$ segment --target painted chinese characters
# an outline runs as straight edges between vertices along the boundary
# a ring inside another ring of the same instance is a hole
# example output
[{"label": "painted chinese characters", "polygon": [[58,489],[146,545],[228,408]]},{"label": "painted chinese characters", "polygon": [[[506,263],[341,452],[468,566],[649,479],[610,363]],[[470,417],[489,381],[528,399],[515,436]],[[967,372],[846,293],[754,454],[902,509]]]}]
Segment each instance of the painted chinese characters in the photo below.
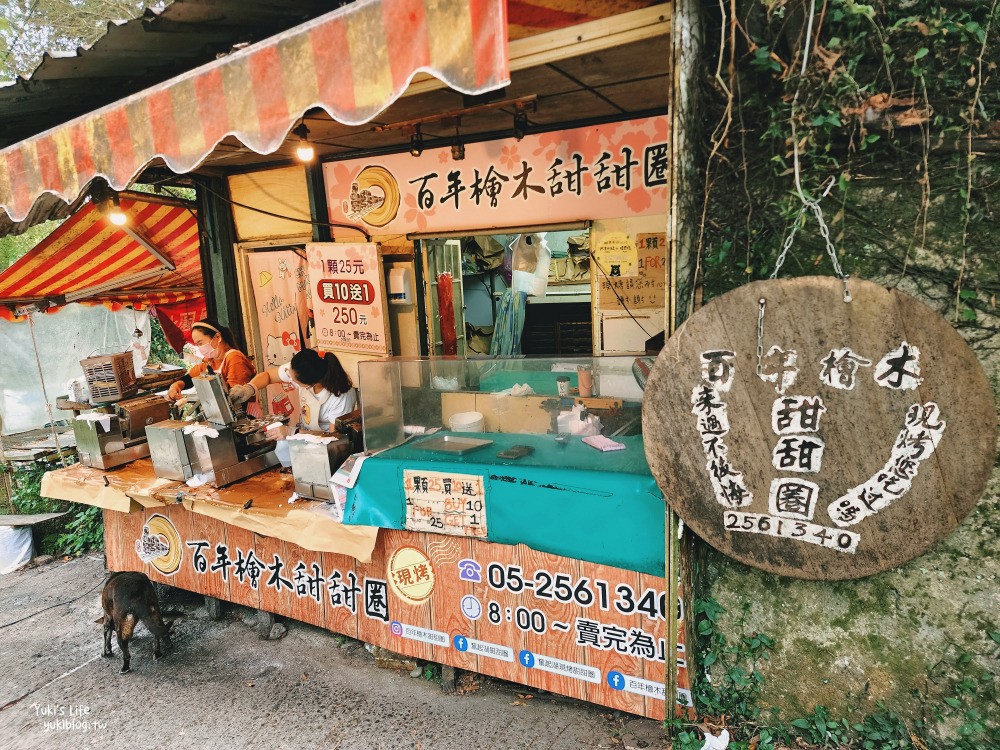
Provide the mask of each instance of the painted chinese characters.
[{"label": "painted chinese characters", "polygon": [[[937,447],[946,425],[935,402],[913,404],[907,412],[904,425],[884,466],[865,482],[847,491],[827,508],[829,516],[839,529],[812,522],[819,504],[820,484],[789,475],[771,479],[768,497],[768,514],[734,511],[751,506],[754,499],[741,474],[733,468],[724,439],[731,427],[728,407],[721,396],[731,390],[735,375],[736,352],[722,348],[700,352],[700,382],[692,389],[691,402],[713,492],[718,503],[727,508],[723,523],[726,531],[761,534],[797,540],[853,555],[862,536],[843,530],[878,512],[910,490],[919,466]],[[829,411],[822,396],[783,395],[799,378],[797,350],[773,346],[768,354],[769,365],[760,372],[761,379],[774,384],[779,396],[771,405],[771,427],[777,438],[771,452],[772,468],[783,474],[817,474],[821,471],[827,443],[820,434],[822,417]],[[874,381],[880,386],[896,390],[914,390],[921,382],[918,349],[905,342],[885,354],[873,370]],[[873,360],[847,347],[831,349],[823,358],[818,371],[820,384],[841,391],[853,391],[857,385],[859,368],[871,367]]]},{"label": "painted chinese characters", "polygon": [[486,497],[483,476],[444,472],[404,470],[404,492],[406,508],[405,527],[410,530],[483,538],[487,537]]},{"label": "painted chinese characters", "polygon": [[603,219],[664,212],[668,204],[670,150],[667,118],[653,117],[527,136],[519,141],[509,140],[466,144],[464,161],[451,162],[447,149],[428,149],[418,160],[407,154],[382,156],[375,167],[369,158],[324,165],[330,218],[333,222],[363,222],[385,233],[448,230],[499,225],[500,213],[516,210],[519,222],[544,224],[588,218]]},{"label": "painted chinese characters", "polygon": [[841,349],[833,349],[822,361],[822,368],[820,374],[821,382],[828,386],[842,390],[853,390],[855,386],[858,367],[868,367],[872,364],[871,360],[861,357],[849,348]]},{"label": "painted chinese characters", "polygon": [[811,520],[814,514],[820,488],[815,483],[795,478],[779,478],[772,480],[769,495],[769,512],[774,515],[786,518],[805,520]]},{"label": "painted chinese characters", "polygon": [[746,507],[752,503],[753,497],[747,488],[742,473],[734,469],[728,458],[728,448],[723,440],[730,428],[726,405],[721,398],[721,392],[728,391],[731,386],[734,369],[735,352],[727,350],[713,350],[701,353],[702,382],[693,388],[691,396],[692,407],[706,460],[706,467],[709,474],[716,499],[721,505],[730,508]]},{"label": "painted chinese characters", "polygon": [[878,384],[888,388],[900,390],[912,390],[918,387],[923,380],[920,376],[919,355],[919,350],[904,341],[898,348],[886,354],[876,367],[874,375],[875,380]]},{"label": "painted chinese characters", "polygon": [[929,402],[925,404],[914,403],[907,412],[903,428],[893,446],[890,457],[883,467],[864,484],[854,487],[830,505],[828,512],[834,523],[842,527],[852,526],[885,508],[909,491],[920,464],[934,452],[945,430],[946,422],[942,418],[937,403]]},{"label": "painted chinese characters", "polygon": [[818,432],[820,418],[826,409],[820,397],[811,398],[798,396],[777,398],[772,405],[772,430],[781,437],[772,452],[772,463],[775,469],[794,472],[815,473],[820,471],[825,444],[823,440],[812,433]]},{"label": "painted chinese characters", "polygon": [[759,377],[764,381],[774,383],[776,392],[781,396],[795,384],[799,370],[797,366],[798,355],[795,350],[784,350],[777,346],[772,346],[763,359],[763,365]]},{"label": "painted chinese characters", "polygon": [[701,360],[701,376],[703,381],[719,392],[727,392],[731,389],[734,372],[734,360],[735,352],[727,350],[715,350],[702,353]]},{"label": "painted chinese characters", "polygon": [[[750,282],[714,299],[692,314],[666,343],[648,375],[643,395],[643,436],[648,465],[667,502],[693,532],[724,555],[775,574],[810,580],[847,580],[883,572],[918,557],[948,535],[976,505],[994,472],[999,420],[989,379],[965,338],[935,310],[902,291],[851,277],[851,303],[845,299],[845,280],[821,275]],[[728,463],[741,471],[754,501],[742,507],[720,504],[706,454],[724,442]],[[725,360],[705,356],[716,351],[734,351],[735,372],[729,392],[716,387],[727,379]],[[795,381],[778,394],[783,369],[798,368]],[[703,427],[709,416],[722,426],[709,436]],[[701,426],[691,417],[693,405],[703,410]]]}]

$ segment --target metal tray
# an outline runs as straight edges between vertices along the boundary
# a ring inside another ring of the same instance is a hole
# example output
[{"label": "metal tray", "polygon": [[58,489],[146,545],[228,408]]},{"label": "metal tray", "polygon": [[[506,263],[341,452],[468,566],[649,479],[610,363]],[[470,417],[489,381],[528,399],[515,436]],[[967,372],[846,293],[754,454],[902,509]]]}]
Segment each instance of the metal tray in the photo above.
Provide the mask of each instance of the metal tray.
[{"label": "metal tray", "polygon": [[460,456],[493,444],[492,440],[445,435],[445,436],[436,437],[416,443],[413,447],[417,449],[446,453]]}]

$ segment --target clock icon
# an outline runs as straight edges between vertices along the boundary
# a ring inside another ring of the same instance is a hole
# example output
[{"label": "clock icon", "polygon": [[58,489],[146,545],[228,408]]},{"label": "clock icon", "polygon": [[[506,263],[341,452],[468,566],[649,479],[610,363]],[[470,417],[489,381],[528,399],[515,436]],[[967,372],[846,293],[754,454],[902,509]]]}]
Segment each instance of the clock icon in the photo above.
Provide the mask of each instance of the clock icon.
[{"label": "clock icon", "polygon": [[461,609],[463,614],[469,619],[474,621],[479,619],[482,614],[482,606],[480,601],[473,595],[465,595],[461,601]]}]

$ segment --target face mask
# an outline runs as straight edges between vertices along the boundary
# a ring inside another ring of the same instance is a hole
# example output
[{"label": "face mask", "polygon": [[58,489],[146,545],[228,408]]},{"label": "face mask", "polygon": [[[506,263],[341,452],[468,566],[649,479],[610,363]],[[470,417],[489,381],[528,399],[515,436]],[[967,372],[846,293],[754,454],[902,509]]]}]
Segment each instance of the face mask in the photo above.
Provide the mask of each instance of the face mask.
[{"label": "face mask", "polygon": [[216,348],[210,344],[206,344],[198,346],[199,353],[201,354],[204,359],[214,359],[217,353]]}]

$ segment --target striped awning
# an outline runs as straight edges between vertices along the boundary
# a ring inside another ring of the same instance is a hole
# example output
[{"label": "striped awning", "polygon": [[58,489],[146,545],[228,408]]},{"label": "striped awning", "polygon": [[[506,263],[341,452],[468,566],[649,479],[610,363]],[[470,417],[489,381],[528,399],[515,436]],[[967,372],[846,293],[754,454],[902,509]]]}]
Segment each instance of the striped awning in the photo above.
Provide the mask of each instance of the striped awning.
[{"label": "striped awning", "polygon": [[262,155],[276,151],[299,118],[308,110],[319,106],[340,122],[353,125],[367,122],[397,99],[417,71],[430,73],[461,93],[478,94],[509,84],[505,0],[357,0],[351,4],[233,54],[0,151],[0,207],[14,223],[26,217],[38,197],[48,192],[68,202],[76,199],[95,177],[104,177],[114,189],[124,189],[145,166],[159,156],[175,174],[192,171],[229,134]]},{"label": "striped awning", "polygon": [[0,302],[15,304],[19,301],[46,299],[58,301],[96,300],[126,303],[159,304],[204,296],[196,213],[190,207],[124,197],[119,202],[129,221],[125,227],[114,226],[91,202],[86,204],[33,249],[0,274]]}]

